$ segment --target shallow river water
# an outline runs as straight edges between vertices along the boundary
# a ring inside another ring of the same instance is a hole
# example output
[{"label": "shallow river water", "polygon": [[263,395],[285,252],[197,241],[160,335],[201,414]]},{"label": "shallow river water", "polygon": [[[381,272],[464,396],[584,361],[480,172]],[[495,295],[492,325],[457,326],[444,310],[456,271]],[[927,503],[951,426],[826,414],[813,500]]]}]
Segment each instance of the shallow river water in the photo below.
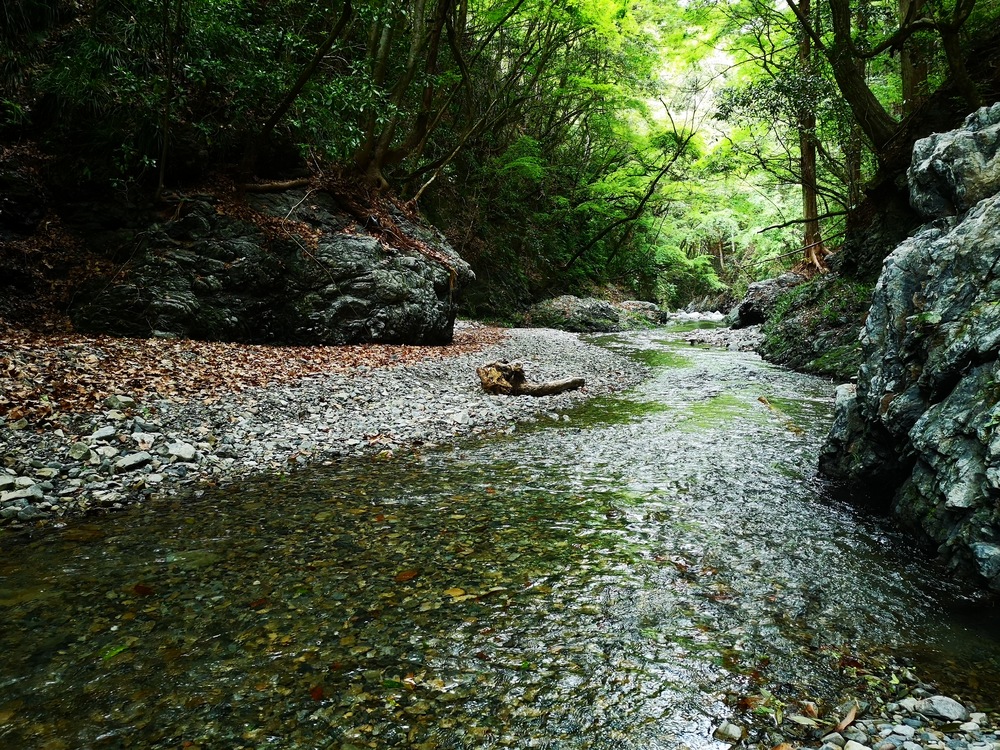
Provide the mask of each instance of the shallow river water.
[{"label": "shallow river water", "polygon": [[894,657],[969,699],[1000,693],[1000,619],[938,570],[909,541],[882,522],[825,497],[814,477],[816,453],[829,420],[831,383],[770,367],[753,355],[689,347],[664,330],[608,337],[602,343],[644,357],[655,376],[621,398],[597,400],[516,434],[404,458],[363,461],[262,478],[185,501],[151,506],[27,539],[6,540],[0,553],[0,746],[15,748],[533,748],[663,750],[722,748],[711,732],[746,696],[842,696],[870,658]]}]

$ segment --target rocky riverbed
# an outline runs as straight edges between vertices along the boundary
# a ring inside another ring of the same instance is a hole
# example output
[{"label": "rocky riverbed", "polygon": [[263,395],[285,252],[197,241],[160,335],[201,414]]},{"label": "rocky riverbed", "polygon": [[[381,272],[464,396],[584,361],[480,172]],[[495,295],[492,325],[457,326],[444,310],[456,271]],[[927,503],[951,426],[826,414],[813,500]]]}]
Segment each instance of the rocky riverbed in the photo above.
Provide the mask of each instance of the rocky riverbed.
[{"label": "rocky riverbed", "polygon": [[[887,703],[868,717],[851,718],[862,713],[857,702],[840,707],[848,716],[844,726],[834,727],[835,731],[825,732],[817,728],[812,729],[812,734],[821,737],[813,741],[804,740],[793,746],[806,750],[996,750],[1000,747],[1000,733],[997,729],[997,716],[989,716],[983,712],[972,711],[954,699],[933,693],[931,685],[916,684],[910,695],[897,701]],[[730,738],[734,738],[738,726],[723,724],[715,735],[723,740],[728,729]],[[801,726],[819,725],[807,717],[799,715],[791,718]],[[784,749],[794,747],[789,744],[777,746]]]},{"label": "rocky riverbed", "polygon": [[[315,462],[330,463],[342,457],[377,454],[389,459],[395,454],[473,434],[514,431],[520,422],[561,419],[561,411],[581,399],[626,388],[642,379],[647,369],[637,362],[581,340],[578,335],[547,329],[510,329],[496,342],[462,349],[454,356],[437,357],[395,366],[359,366],[346,372],[316,373],[291,382],[228,393],[219,398],[182,400],[134,398],[130,392],[109,395],[99,412],[74,416],[65,427],[36,431],[25,421],[0,425],[0,523],[10,526],[57,522],[64,517],[118,509],[153,496],[190,492],[200,482],[218,483],[259,472],[282,472]],[[587,381],[583,390],[539,398],[489,396],[481,391],[474,369],[479,365],[501,359],[522,361],[529,378],[538,381],[580,375]],[[477,326],[459,323],[459,332],[474,336]]]}]

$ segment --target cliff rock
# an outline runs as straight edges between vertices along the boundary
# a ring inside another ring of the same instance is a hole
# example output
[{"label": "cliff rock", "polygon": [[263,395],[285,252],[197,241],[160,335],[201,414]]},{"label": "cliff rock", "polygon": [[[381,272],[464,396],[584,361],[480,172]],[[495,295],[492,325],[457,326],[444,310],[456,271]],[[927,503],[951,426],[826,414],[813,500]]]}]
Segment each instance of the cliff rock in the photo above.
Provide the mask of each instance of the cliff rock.
[{"label": "cliff rock", "polygon": [[976,574],[993,589],[1000,590],[1000,295],[1000,103],[973,113],[959,130],[918,141],[908,174],[912,205],[929,221],[887,256],[861,337],[862,359],[856,386],[838,389],[835,421],[819,463],[822,473],[856,487],[866,487],[873,500],[886,500],[899,521],[925,535],[954,567]]},{"label": "cliff rock", "polygon": [[286,192],[248,196],[245,210],[224,210],[206,195],[180,204],[175,214],[134,234],[116,254],[126,258],[115,275],[92,284],[71,311],[74,326],[82,331],[141,337],[159,336],[260,343],[312,345],[372,342],[418,344],[439,344],[451,341],[459,287],[473,278],[471,270],[438,232],[415,223],[396,210],[363,226],[342,209],[332,194],[294,189]]}]

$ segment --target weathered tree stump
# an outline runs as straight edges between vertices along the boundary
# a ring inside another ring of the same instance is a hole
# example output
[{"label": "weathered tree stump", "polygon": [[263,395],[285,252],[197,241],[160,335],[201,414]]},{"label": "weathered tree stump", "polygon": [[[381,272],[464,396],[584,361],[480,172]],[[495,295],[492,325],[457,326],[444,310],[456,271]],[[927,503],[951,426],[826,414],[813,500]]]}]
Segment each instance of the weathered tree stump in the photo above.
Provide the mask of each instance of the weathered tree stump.
[{"label": "weathered tree stump", "polygon": [[536,383],[527,381],[522,364],[497,361],[475,369],[485,391],[490,394],[539,396],[552,395],[583,387],[586,381],[579,377]]}]

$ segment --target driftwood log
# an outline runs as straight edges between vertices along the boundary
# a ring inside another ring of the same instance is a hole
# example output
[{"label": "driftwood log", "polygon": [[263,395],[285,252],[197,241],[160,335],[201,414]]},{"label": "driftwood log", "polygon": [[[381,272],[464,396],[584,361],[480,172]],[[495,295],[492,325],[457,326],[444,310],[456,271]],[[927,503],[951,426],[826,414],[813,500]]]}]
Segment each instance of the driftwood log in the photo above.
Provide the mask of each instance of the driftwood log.
[{"label": "driftwood log", "polygon": [[475,369],[485,392],[492,394],[541,396],[556,394],[583,387],[586,381],[579,377],[536,383],[527,381],[522,364],[497,361]]}]

